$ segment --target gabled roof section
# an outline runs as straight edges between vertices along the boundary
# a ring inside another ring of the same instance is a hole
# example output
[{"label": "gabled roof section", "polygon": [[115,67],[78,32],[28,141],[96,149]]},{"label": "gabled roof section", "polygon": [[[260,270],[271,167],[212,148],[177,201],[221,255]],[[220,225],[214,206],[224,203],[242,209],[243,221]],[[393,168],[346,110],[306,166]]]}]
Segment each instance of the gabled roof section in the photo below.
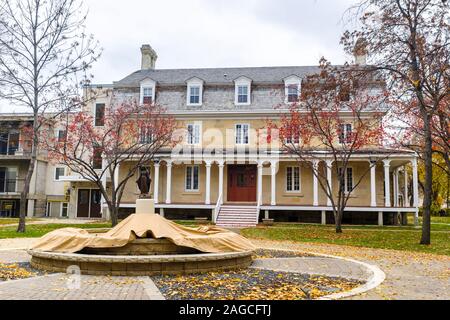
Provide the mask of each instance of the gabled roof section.
[{"label": "gabled roof section", "polygon": [[283,84],[284,78],[294,75],[303,78],[321,71],[318,66],[293,66],[291,67],[264,67],[242,68],[219,68],[197,69],[170,69],[140,70],[135,72],[123,79],[114,83],[114,87],[139,87],[140,82],[147,78],[151,78],[160,85],[164,86],[177,85],[186,85],[186,79],[196,77],[201,79],[206,83],[212,85],[234,85],[234,81],[238,78],[243,76],[251,79],[256,84]]}]

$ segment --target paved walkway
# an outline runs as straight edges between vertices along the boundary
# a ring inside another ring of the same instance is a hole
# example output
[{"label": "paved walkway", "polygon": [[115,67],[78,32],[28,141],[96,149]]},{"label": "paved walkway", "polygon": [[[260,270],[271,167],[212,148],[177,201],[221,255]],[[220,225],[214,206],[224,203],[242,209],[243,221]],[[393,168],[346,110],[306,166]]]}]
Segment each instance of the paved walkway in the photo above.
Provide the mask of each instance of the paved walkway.
[{"label": "paved walkway", "polygon": [[340,277],[348,279],[363,281],[367,281],[372,275],[364,266],[347,261],[324,257],[302,257],[300,258],[288,258],[266,259],[256,260],[252,266],[252,267],[257,269],[272,270],[283,272],[295,272],[312,275],[322,275],[332,277]]},{"label": "paved walkway", "polygon": [[317,253],[344,257],[354,259],[376,265],[384,271],[386,275],[386,279],[384,283],[374,290],[358,296],[350,298],[356,300],[445,300],[450,299],[450,257],[430,254],[379,249],[362,248],[325,244],[284,242],[264,241],[252,241],[257,245],[261,247],[297,250],[302,252]]},{"label": "paved walkway", "polygon": [[[254,241],[257,246],[265,248],[292,249],[302,252],[319,253],[349,258],[379,266],[386,273],[387,279],[381,286],[367,293],[351,298],[356,299],[380,300],[387,299],[393,300],[398,299],[424,299],[439,300],[450,299],[450,257],[428,254],[379,249],[360,248],[323,244],[316,244],[264,241]],[[81,276],[81,289],[75,290],[67,290],[68,279],[66,275],[51,275],[46,277],[0,283],[0,299],[31,299],[36,298],[39,291],[39,299],[110,299],[151,299],[162,298],[150,278],[126,278],[122,281],[117,278]],[[311,258],[297,258],[257,260],[254,265],[255,268],[274,269],[281,271],[293,271],[311,274],[321,274],[333,276],[341,276],[362,280],[367,276],[366,271],[359,266],[340,260],[325,258],[315,257]],[[0,241],[0,262],[6,263],[21,262],[27,262],[30,258],[24,250],[11,250],[6,248],[28,248],[36,239],[9,239]],[[27,290],[23,289],[31,286],[37,289]],[[111,292],[111,295],[104,292]]]},{"label": "paved walkway", "polygon": [[[79,276],[60,274],[51,274],[28,279],[0,282],[0,300],[16,299],[35,300],[110,300],[160,300],[164,298],[150,277],[113,277]],[[337,259],[313,257],[302,257],[300,258],[272,259],[256,260],[253,267],[263,269],[325,276],[342,277],[357,280],[367,280],[371,275],[360,265]],[[0,240],[0,262],[5,263],[18,263],[29,262],[30,258],[24,249],[29,247],[36,239],[12,239],[8,240]],[[22,248],[22,250],[4,249],[8,245],[12,248]]]}]

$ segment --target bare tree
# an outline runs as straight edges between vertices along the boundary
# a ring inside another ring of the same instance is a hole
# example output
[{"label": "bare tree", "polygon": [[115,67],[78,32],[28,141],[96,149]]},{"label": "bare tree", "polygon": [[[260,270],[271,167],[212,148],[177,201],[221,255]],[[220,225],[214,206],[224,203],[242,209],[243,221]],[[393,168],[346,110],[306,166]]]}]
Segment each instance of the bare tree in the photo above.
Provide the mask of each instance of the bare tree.
[{"label": "bare tree", "polygon": [[372,71],[384,71],[389,83],[391,92],[400,101],[414,101],[409,111],[418,116],[423,125],[423,147],[420,151],[423,157],[425,165],[424,203],[423,226],[421,244],[428,246],[431,242],[431,218],[433,167],[433,120],[442,105],[442,101],[448,99],[450,92],[448,84],[450,75],[450,3],[445,0],[365,0],[350,11],[360,17],[361,26],[359,30],[344,33],[342,41],[348,52],[352,51],[357,40],[363,38],[371,55]]},{"label": "bare tree", "polygon": [[[106,109],[100,126],[95,126],[93,116],[88,112],[82,112],[64,115],[65,130],[66,134],[64,138],[52,137],[52,131],[44,133],[43,147],[49,151],[49,157],[57,163],[65,165],[74,173],[86,180],[93,183],[98,187],[108,206],[113,226],[118,224],[118,214],[124,191],[129,180],[134,177],[141,168],[149,165],[153,159],[155,154],[165,147],[170,146],[176,123],[165,111],[162,107],[152,104],[139,105],[135,103],[122,103],[118,105],[112,105]],[[106,189],[106,183],[107,178],[111,186],[110,190]],[[121,176],[117,174],[120,167],[122,167]],[[121,166],[126,162],[127,166]]]},{"label": "bare tree", "polygon": [[32,129],[30,133],[32,142],[31,157],[20,200],[20,217],[18,232],[25,232],[25,224],[27,200],[29,193],[31,179],[34,173],[38,150],[41,129],[48,118],[45,114],[51,110],[56,117],[61,111],[60,101],[72,99],[78,95],[78,86],[82,80],[77,77],[81,75],[87,81],[86,72],[99,57],[98,45],[91,36],[87,36],[84,32],[84,24],[87,16],[83,11],[82,2],[77,0],[3,0],[0,5],[0,98],[8,99],[11,103],[27,107],[33,114],[34,120]]},{"label": "bare tree", "polygon": [[[376,79],[363,78],[359,72],[354,73],[351,66],[339,67],[332,67],[324,58],[320,65],[321,70],[317,75],[313,75],[304,80],[300,102],[293,101],[287,114],[283,115],[279,124],[269,123],[269,131],[278,128],[279,138],[283,150],[295,156],[298,162],[310,168],[333,208],[337,233],[342,233],[342,220],[344,212],[352,195],[373,167],[384,159],[375,158],[369,167],[353,182],[347,175],[350,162],[356,155],[378,151],[382,145],[383,129],[382,121],[386,111],[384,104],[385,99],[384,82]],[[330,173],[337,177],[338,183],[338,190],[334,190]],[[320,162],[327,158],[327,164],[320,167]]]}]

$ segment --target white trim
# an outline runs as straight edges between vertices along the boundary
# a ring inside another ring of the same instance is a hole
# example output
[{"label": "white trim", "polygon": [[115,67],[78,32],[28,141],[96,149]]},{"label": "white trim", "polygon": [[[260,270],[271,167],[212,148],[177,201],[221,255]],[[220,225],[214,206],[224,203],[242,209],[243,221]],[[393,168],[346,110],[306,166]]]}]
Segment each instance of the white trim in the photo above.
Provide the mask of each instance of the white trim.
[{"label": "white trim", "polygon": [[[246,77],[240,77],[234,81],[235,83],[235,105],[238,106],[246,106],[251,105],[252,101],[251,97],[252,93],[252,80]],[[239,87],[247,87],[247,102],[243,103],[239,103]]]},{"label": "white trim", "polygon": [[[186,165],[185,168],[185,188],[184,188],[186,193],[198,193],[200,190],[200,177],[201,175],[200,170],[200,166],[198,165]],[[187,189],[187,172],[188,168],[192,168],[191,175],[191,183],[192,189]],[[196,189],[193,188],[194,184],[194,168],[197,167],[198,169],[198,188]]]},{"label": "white trim", "polygon": [[140,104],[143,104],[144,100],[144,89],[152,89],[152,103],[155,103],[156,91],[156,83],[154,80],[147,78],[140,83]]},{"label": "white trim", "polygon": [[284,79],[285,87],[285,100],[284,98],[285,104],[292,104],[296,102],[289,102],[288,98],[289,94],[289,88],[294,85],[297,86],[298,99],[300,99],[301,89],[301,78],[293,75]]},{"label": "white trim", "polygon": [[[251,129],[251,125],[248,123],[236,123],[235,126],[235,145],[240,146],[244,146],[251,145],[251,135],[250,133]],[[248,136],[248,143],[245,143],[245,141],[243,133],[244,133],[243,127],[246,126],[248,127],[248,132],[247,130]],[[238,131],[237,126],[240,126],[238,125],[242,126],[241,131],[242,129],[241,143],[238,143]]]},{"label": "white trim", "polygon": [[[345,194],[348,195],[354,192],[355,190],[355,177],[354,179],[355,170],[353,166],[347,166],[346,171],[344,177],[345,190]],[[348,171],[347,170],[351,169],[352,171],[352,190],[349,191],[348,188]],[[338,170],[340,170],[344,167],[339,167]],[[337,179],[338,181],[336,182],[340,183],[339,179]]]},{"label": "white trim", "polygon": [[[191,78],[191,79],[187,81],[187,93],[186,102],[187,106],[198,106],[198,107],[203,105],[203,93],[204,81],[198,78]],[[199,87],[199,103],[192,103],[190,102],[191,94],[191,88],[193,88],[194,87]]]},{"label": "white trim", "polygon": [[[302,172],[301,167],[297,165],[298,166],[286,166],[285,171],[285,193],[290,194],[301,194],[302,190]],[[299,190],[295,190],[289,191],[288,188],[288,169],[291,168],[293,169],[292,174],[292,186],[293,190],[295,188],[294,169],[297,168],[299,169]]]},{"label": "white trim", "polygon": [[[66,176],[66,168],[62,166],[57,166],[54,168],[53,181],[56,182],[62,182],[61,179],[61,178]],[[56,179],[56,174],[58,169],[63,169],[64,171],[62,175],[60,175],[59,179]]]},{"label": "white trim", "polygon": [[[199,121],[197,122],[187,123],[186,126],[187,135],[186,133],[186,139],[185,143],[190,146],[200,146],[202,145],[203,137],[203,122]],[[193,134],[193,143],[190,143],[189,140],[189,126],[193,126],[194,131]],[[198,126],[199,135],[198,138],[198,143],[195,143],[195,127]]]},{"label": "white trim", "polygon": [[[60,202],[60,217],[63,218],[68,218],[69,216],[69,211],[70,203],[68,202],[62,201],[64,202]],[[63,217],[63,205],[66,204],[67,204],[67,217]]]}]

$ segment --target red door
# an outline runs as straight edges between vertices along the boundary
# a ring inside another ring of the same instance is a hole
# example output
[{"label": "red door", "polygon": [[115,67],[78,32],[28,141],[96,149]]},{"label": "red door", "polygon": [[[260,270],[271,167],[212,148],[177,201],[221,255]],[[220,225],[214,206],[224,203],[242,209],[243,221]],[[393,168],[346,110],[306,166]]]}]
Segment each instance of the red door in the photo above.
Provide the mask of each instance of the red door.
[{"label": "red door", "polygon": [[228,166],[228,202],[257,202],[257,167],[249,165],[238,165],[234,166]]}]

